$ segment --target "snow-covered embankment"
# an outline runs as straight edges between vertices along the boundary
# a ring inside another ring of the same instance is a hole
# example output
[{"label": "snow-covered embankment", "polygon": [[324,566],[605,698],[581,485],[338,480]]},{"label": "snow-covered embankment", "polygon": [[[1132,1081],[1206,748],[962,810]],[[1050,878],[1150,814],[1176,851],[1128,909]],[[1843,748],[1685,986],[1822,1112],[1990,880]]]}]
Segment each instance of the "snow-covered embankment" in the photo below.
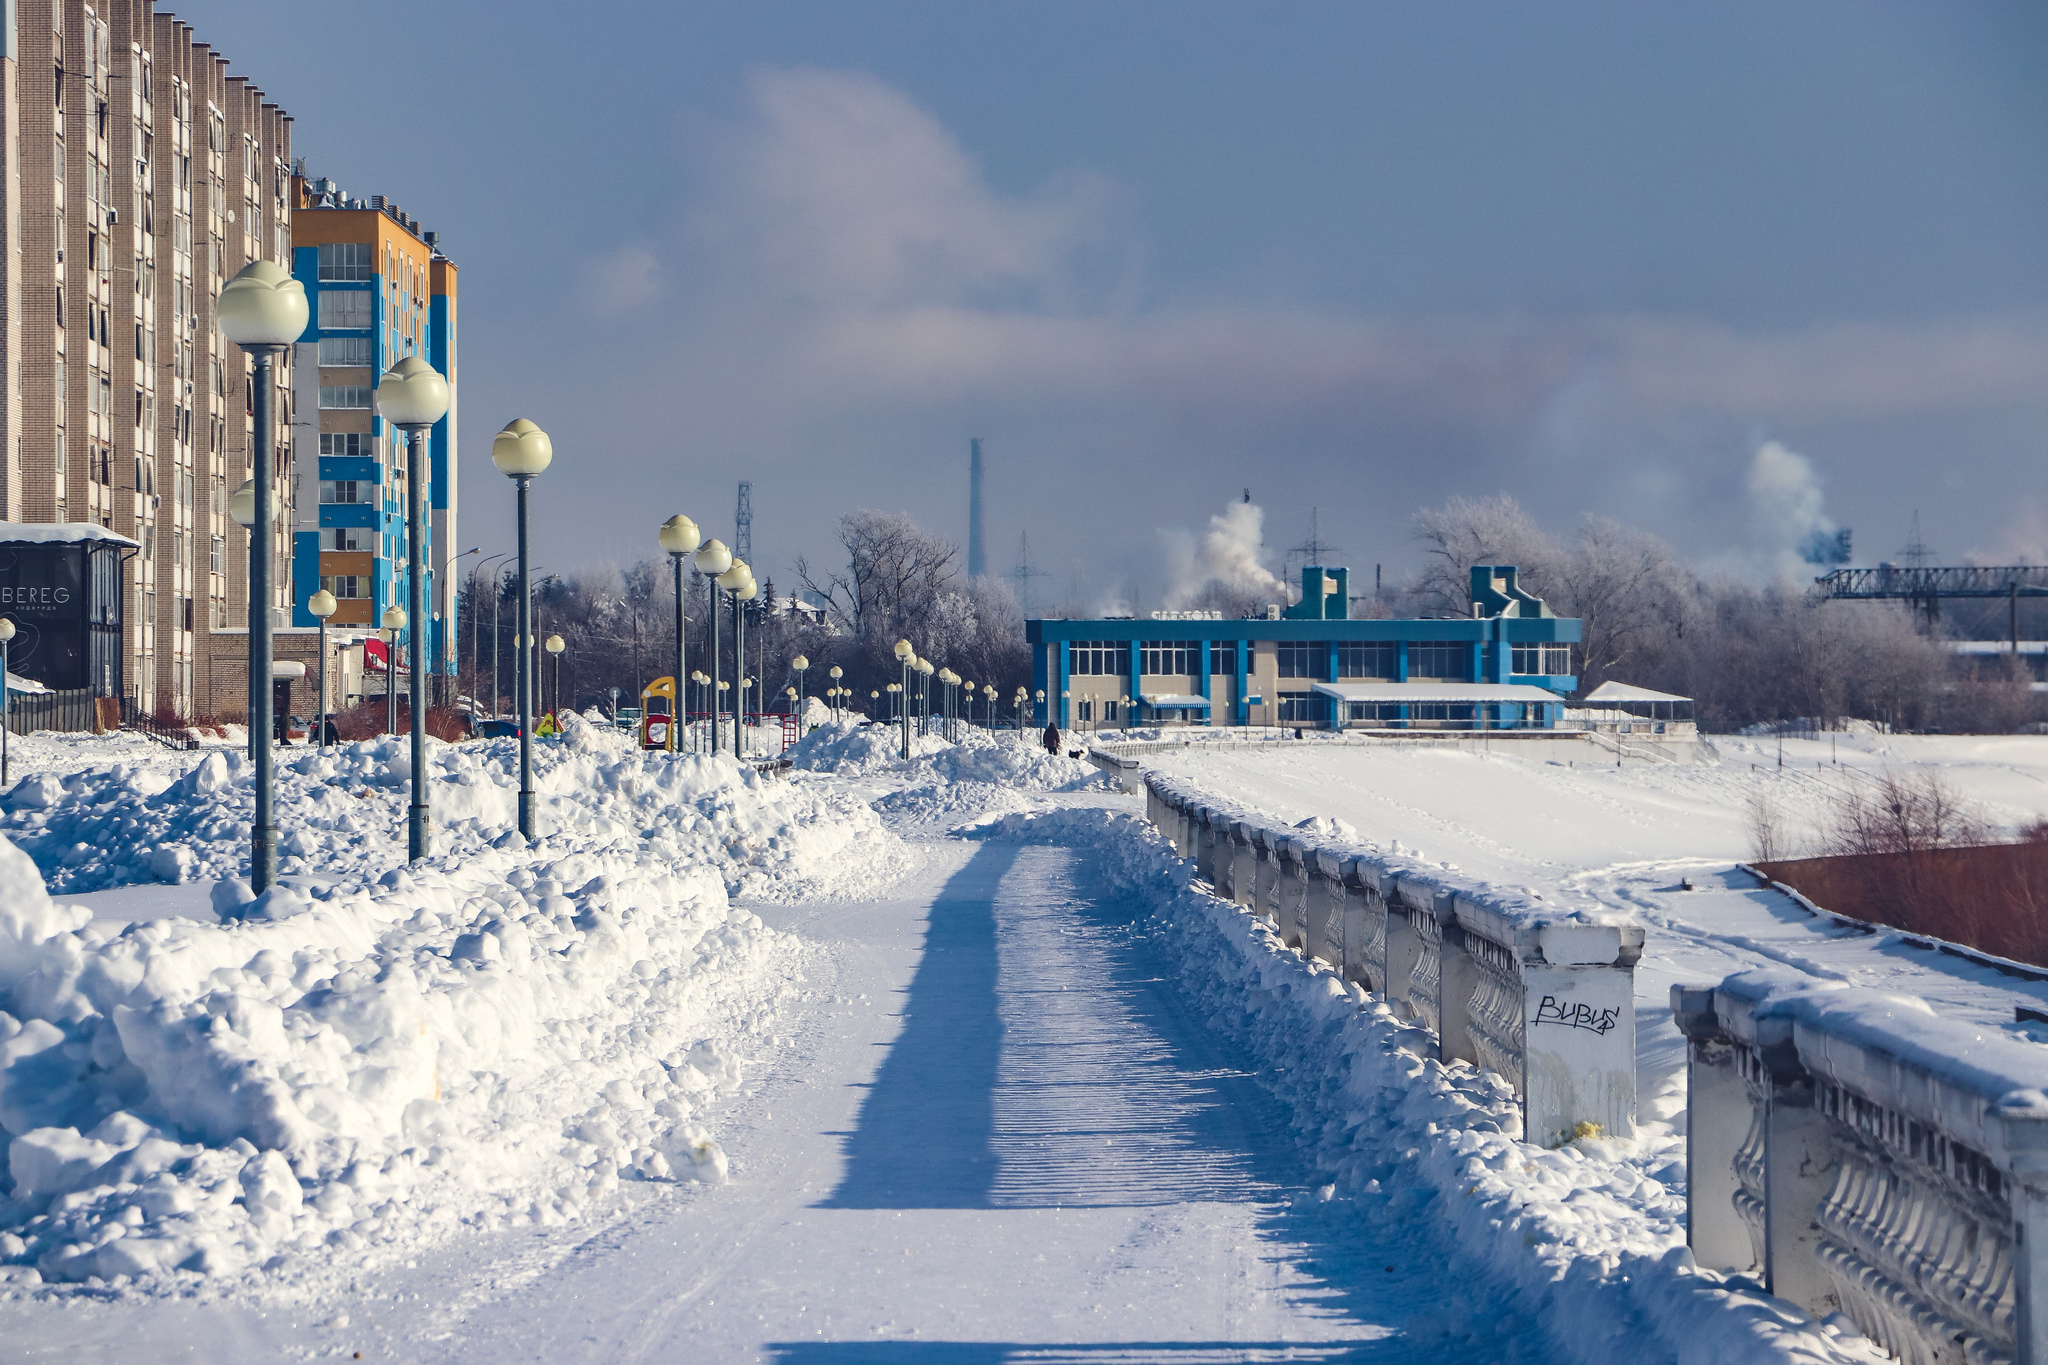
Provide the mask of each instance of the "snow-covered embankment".
[{"label": "snow-covered embankment", "polygon": [[[542,753],[543,838],[530,848],[512,830],[513,746],[435,748],[433,782],[445,854],[402,871],[401,805],[383,745],[356,745],[290,764],[279,803],[289,849],[309,873],[250,903],[229,881],[216,888],[220,923],[178,918],[131,925],[109,938],[82,908],[56,903],[23,849],[0,840],[0,1272],[14,1281],[132,1278],[164,1287],[259,1265],[288,1275],[302,1252],[413,1244],[457,1226],[573,1218],[622,1179],[720,1179],[726,1159],[702,1121],[706,1100],[737,1083],[740,1051],[758,1047],[778,1001],[800,982],[800,945],[727,902],[728,889],[764,890],[833,870],[835,881],[875,875],[897,845],[864,804],[815,789],[765,781],[728,760],[638,754],[622,739],[583,725]],[[215,754],[181,775],[124,769],[15,790],[7,821],[59,882],[114,885],[146,866],[169,878],[235,871],[250,800],[248,766]]]}]

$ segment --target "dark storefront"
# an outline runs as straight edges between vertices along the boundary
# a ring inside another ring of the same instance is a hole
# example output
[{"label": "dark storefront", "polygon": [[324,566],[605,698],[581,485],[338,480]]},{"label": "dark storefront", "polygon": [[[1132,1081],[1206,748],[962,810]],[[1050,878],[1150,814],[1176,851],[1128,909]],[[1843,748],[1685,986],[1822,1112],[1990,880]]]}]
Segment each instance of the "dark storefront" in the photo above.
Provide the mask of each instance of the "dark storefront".
[{"label": "dark storefront", "polygon": [[9,671],[58,692],[117,698],[123,694],[123,626],[122,561],[139,548],[132,540],[88,524],[43,524],[0,523],[0,616],[13,620],[17,632],[8,649]]}]

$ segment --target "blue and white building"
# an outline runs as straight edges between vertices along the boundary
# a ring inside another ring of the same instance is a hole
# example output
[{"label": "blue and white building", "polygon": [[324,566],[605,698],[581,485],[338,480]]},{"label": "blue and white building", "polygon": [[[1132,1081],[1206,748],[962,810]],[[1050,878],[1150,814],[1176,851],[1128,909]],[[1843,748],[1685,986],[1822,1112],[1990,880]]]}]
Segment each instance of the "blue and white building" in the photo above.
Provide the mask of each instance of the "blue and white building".
[{"label": "blue and white building", "polygon": [[1156,612],[1150,618],[1040,619],[1027,621],[1038,725],[1055,719],[1062,729],[1169,723],[1362,728],[1555,729],[1576,683],[1571,647],[1580,640],[1580,621],[1560,617],[1517,585],[1514,566],[1474,566],[1471,571],[1471,616],[1436,619],[1366,619],[1351,616],[1348,569],[1311,565],[1302,570],[1302,595],[1295,607],[1270,609],[1264,618],[1225,619],[1220,614]]}]

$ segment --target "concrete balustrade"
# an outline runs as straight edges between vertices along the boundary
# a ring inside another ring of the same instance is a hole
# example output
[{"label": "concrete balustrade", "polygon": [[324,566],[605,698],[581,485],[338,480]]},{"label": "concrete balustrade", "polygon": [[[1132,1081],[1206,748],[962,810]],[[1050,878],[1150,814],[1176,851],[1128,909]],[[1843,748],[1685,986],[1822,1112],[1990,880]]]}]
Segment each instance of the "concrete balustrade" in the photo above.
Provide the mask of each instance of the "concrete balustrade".
[{"label": "concrete balustrade", "polygon": [[1766,1288],[1819,1316],[1839,1312],[1909,1365],[2048,1365],[2048,1063],[2039,1045],[1985,1026],[1941,1018],[1916,1000],[1774,970],[1737,974],[1717,984],[1673,987],[1673,1012],[1688,1041],[1688,1237],[1695,1259],[1704,1269],[1760,1275]]},{"label": "concrete balustrade", "polygon": [[1523,1100],[1524,1132],[1530,1139],[1554,1146],[1592,1125],[1605,1134],[1629,1136],[1635,1127],[1633,971],[1643,945],[1643,928],[1625,919],[1506,892],[1409,859],[1324,840],[1259,814],[1226,808],[1204,794],[1155,773],[1145,776],[1148,815],[1216,894],[1272,921],[1279,939],[1382,998],[1435,1035],[1439,1059],[1488,1067],[1508,1079]]}]

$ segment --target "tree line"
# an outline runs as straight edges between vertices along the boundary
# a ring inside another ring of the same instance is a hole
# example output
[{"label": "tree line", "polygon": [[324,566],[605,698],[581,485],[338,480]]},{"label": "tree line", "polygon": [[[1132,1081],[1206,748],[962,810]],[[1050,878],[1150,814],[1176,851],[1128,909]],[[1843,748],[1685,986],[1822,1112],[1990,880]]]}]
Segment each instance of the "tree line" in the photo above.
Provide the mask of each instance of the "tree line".
[{"label": "tree line", "polygon": [[[1426,553],[1421,571],[1361,605],[1378,616],[1469,616],[1469,568],[1475,564],[1516,564],[1524,587],[1584,625],[1575,658],[1582,693],[1612,679],[1692,697],[1703,729],[1720,732],[1799,720],[1826,726],[1857,717],[1901,728],[2006,733],[2042,716],[2027,670],[2007,656],[1962,666],[1902,603],[1825,601],[1789,581],[1762,585],[1693,571],[1660,537],[1605,517],[1586,516],[1568,538],[1546,530],[1510,497],[1456,499],[1414,515],[1414,530]],[[796,561],[798,599],[768,580],[747,610],[746,661],[736,674],[730,602],[720,605],[720,676],[756,678],[747,705],[781,710],[800,654],[811,662],[801,684],[804,695],[821,695],[837,665],[857,711],[886,713],[886,685],[901,677],[893,646],[907,637],[920,655],[998,693],[1000,714],[1010,716],[1015,690],[1033,683],[1022,612],[1007,582],[966,577],[957,545],[923,530],[908,516],[861,509],[839,518],[836,552],[826,562]],[[610,705],[611,687],[631,706],[646,683],[674,671],[675,591],[670,563],[651,559],[551,576],[535,593],[536,637],[564,639],[560,660],[541,654],[545,704]],[[516,580],[510,573],[465,585],[461,652],[463,690],[488,710],[494,694],[510,709]],[[710,672],[710,584],[685,564],[689,670]],[[1214,584],[1202,604],[1262,616],[1266,603],[1248,590]]]},{"label": "tree line", "polygon": [[[839,553],[829,566],[797,560],[799,599],[764,576],[758,598],[745,605],[745,661],[735,661],[732,602],[721,592],[717,628],[720,678],[753,678],[747,709],[783,710],[793,686],[807,696],[822,696],[837,665],[856,711],[884,713],[887,683],[901,679],[894,644],[907,637],[921,656],[982,686],[996,686],[1005,719],[1016,687],[1031,683],[1022,613],[1005,582],[965,577],[955,545],[922,530],[907,516],[860,509],[839,519]],[[624,567],[606,565],[550,576],[534,593],[534,634],[540,642],[558,634],[565,645],[559,656],[540,653],[542,707],[611,707],[614,687],[621,705],[635,705],[646,684],[675,671],[676,591],[670,561],[649,559]],[[462,691],[486,711],[513,708],[517,572],[464,584],[459,650]],[[711,673],[711,584],[686,561],[683,582],[687,671]],[[703,709],[703,693],[693,687],[689,707]],[[809,661],[801,679],[792,665],[799,656]]]}]

